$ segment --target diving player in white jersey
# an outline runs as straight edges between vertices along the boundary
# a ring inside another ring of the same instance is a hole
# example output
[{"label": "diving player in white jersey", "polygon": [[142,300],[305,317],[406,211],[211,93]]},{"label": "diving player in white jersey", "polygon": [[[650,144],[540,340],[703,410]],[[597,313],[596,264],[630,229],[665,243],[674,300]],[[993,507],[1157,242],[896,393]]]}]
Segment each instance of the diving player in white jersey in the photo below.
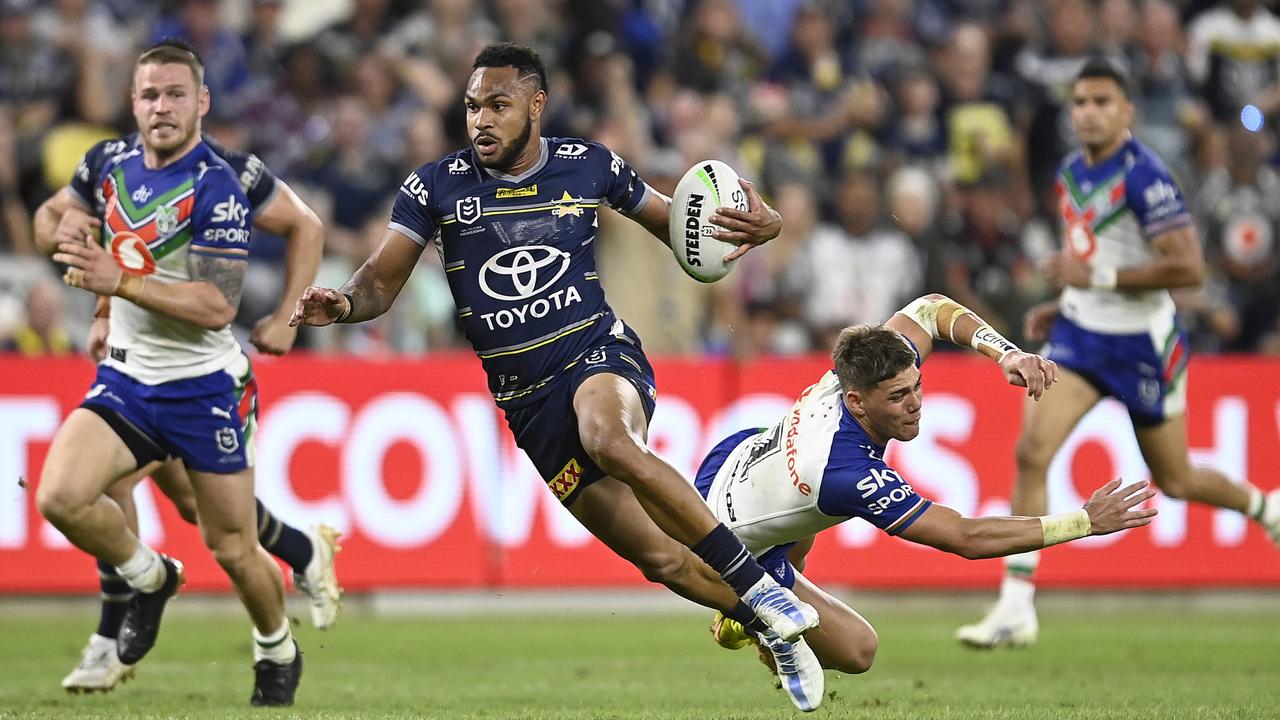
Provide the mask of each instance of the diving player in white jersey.
[{"label": "diving player in white jersey", "polygon": [[[1059,300],[1033,308],[1025,320],[1027,338],[1048,339],[1043,355],[1059,363],[1062,387],[1040,403],[1026,403],[1016,454],[1017,472],[1012,495],[1012,512],[1032,515],[1047,512],[1046,477],[1050,462],[1078,422],[1102,397],[1113,396],[1127,407],[1140,449],[1157,487],[1168,496],[1238,511],[1261,523],[1274,540],[1280,543],[1280,489],[1265,494],[1242,479],[1234,482],[1216,469],[1190,466],[1184,418],[1188,343],[1178,322],[1168,289],[1199,286],[1206,274],[1200,242],[1178,186],[1159,158],[1129,133],[1134,114],[1125,76],[1106,60],[1096,59],[1085,64],[1072,87],[1072,122],[1082,147],[1063,160],[1056,187],[1063,224],[1064,249],[1045,266],[1048,276],[1063,291]],[[1033,578],[1039,559],[1037,552],[1008,557],[999,601],[982,621],[958,629],[957,640],[974,647],[1025,646],[1035,642],[1038,634]]]},{"label": "diving player in white jersey", "polygon": [[120,507],[103,493],[112,483],[157,460],[174,455],[182,460],[192,481],[203,539],[234,585],[253,622],[254,687],[250,700],[253,705],[292,705],[303,661],[285,615],[281,571],[258,542],[253,491],[253,431],[256,425],[256,388],[250,364],[228,327],[238,307],[247,263],[252,216],[246,195],[229,166],[200,138],[200,119],[209,109],[209,91],[203,84],[203,64],[193,50],[165,42],[144,51],[134,67],[132,105],[142,144],[113,155],[102,168],[104,247],[91,242],[60,242],[52,258],[69,266],[64,279],[71,286],[113,297],[108,354],[82,404],[71,412],[57,432],[45,460],[36,499],[42,515],[79,548],[112,565],[135,592],[119,630],[115,651],[122,664],[135,664],[155,645],[164,608],[183,583],[183,565],[145,545],[129,528]]},{"label": "diving player in white jersey", "polygon": [[[890,534],[972,559],[1002,556],[1148,524],[1157,511],[1134,508],[1155,494],[1141,481],[1122,488],[1116,479],[1096,490],[1082,509],[1054,516],[969,518],[920,496],[884,459],[889,440],[909,441],[918,435],[923,402],[920,365],[930,355],[935,339],[970,347],[996,362],[1011,385],[1026,387],[1029,398],[1040,401],[1062,391],[1048,389],[1059,377],[1054,362],[1019,350],[968,309],[942,295],[932,294],[917,299],[880,326],[861,325],[843,329],[833,352],[834,368],[803,391],[789,412],[771,428],[743,430],[720,442],[703,462],[694,483],[718,518],[727,525],[780,583],[793,588],[797,596],[818,609],[822,624],[804,637],[812,651],[807,661],[848,673],[864,673],[873,663],[879,640],[873,628],[858,613],[799,574],[816,533],[857,516]],[[720,644],[734,649],[752,642],[739,624],[717,615],[711,630]],[[814,684],[800,690],[805,696],[822,696],[821,673],[808,673]],[[791,679],[782,672],[784,686]]]}]

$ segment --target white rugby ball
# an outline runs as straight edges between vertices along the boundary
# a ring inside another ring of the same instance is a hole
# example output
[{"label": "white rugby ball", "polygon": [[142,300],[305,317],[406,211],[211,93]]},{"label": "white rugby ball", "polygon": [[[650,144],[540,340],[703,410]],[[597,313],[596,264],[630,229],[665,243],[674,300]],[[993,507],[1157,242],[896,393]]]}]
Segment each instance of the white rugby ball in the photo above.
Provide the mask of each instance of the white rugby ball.
[{"label": "white rugby ball", "polygon": [[746,191],[740,186],[738,174],[725,163],[717,160],[706,160],[697,163],[684,174],[674,192],[669,214],[669,238],[672,251],[683,270],[693,278],[705,283],[715,282],[728,274],[734,262],[725,263],[723,258],[738,248],[736,244],[715,239],[711,234],[723,228],[708,222],[719,207],[730,207],[745,211],[750,210]]}]

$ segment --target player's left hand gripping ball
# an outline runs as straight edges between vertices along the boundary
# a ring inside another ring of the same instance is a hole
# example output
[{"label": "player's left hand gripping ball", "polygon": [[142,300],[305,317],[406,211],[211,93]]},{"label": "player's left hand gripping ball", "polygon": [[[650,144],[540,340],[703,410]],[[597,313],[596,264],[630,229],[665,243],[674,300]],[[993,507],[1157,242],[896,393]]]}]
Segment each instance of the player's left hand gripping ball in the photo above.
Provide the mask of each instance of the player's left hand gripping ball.
[{"label": "player's left hand gripping ball", "polygon": [[727,275],[734,261],[753,247],[776,237],[781,229],[781,216],[765,203],[750,181],[741,179],[733,169],[721,161],[707,160],[696,164],[682,177],[673,194],[669,218],[669,243],[681,267],[692,277],[702,282],[714,282]]}]

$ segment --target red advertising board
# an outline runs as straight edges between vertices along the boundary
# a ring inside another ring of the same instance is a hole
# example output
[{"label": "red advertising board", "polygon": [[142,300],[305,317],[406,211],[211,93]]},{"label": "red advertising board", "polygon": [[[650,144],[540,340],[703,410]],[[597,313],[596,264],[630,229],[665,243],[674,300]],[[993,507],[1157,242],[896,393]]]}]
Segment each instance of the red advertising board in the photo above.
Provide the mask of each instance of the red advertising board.
[{"label": "red advertising board", "polygon": [[[643,585],[641,575],[596,542],[555,501],[514,443],[488,395],[473,356],[380,360],[293,357],[255,361],[262,393],[256,464],[258,496],[281,518],[300,527],[323,521],[344,530],[340,575],[349,591],[393,587],[516,587]],[[56,427],[88,388],[94,371],[87,361],[0,359],[0,568],[0,592],[62,592],[96,588],[92,563],[38,516],[33,488]],[[969,515],[1006,513],[1022,399],[989,363],[973,357],[938,355],[925,365],[926,402],[920,438],[891,445],[888,459],[920,493]],[[1280,586],[1280,553],[1260,529],[1239,515],[1159,497],[1159,517],[1149,528],[1060,546],[1044,553],[1040,574],[1043,584],[1062,587],[1125,587]],[[824,358],[736,363],[718,360],[657,360],[659,396],[650,442],[685,474],[693,472],[707,448],[735,429],[775,423],[799,392],[829,367]],[[1255,358],[1197,358],[1192,364],[1187,431],[1193,460],[1269,489],[1280,485],[1280,362]],[[820,582],[867,588],[979,587],[997,582],[1000,561],[972,562],[886,536],[854,520],[822,535],[806,573]],[[1050,468],[1049,491],[1052,511],[1078,507],[1092,490],[1116,474],[1134,480],[1148,477],[1123,408],[1107,400],[1087,416]],[[136,492],[144,540],[186,562],[191,588],[224,590],[229,586],[198,538],[148,482]]]}]

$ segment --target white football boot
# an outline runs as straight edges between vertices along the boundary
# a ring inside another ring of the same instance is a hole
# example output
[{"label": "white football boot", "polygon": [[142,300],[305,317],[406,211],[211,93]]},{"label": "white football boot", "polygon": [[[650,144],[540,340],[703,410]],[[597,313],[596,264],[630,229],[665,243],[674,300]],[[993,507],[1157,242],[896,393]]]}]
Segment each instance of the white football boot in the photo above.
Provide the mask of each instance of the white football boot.
[{"label": "white football boot", "polygon": [[769,629],[759,634],[760,643],[772,653],[775,667],[780,685],[797,708],[805,712],[811,712],[819,707],[823,699],[825,678],[819,661],[802,636],[791,642],[786,641]]},{"label": "white football boot", "polygon": [[1035,643],[1038,637],[1038,620],[1032,601],[1014,601],[1002,597],[985,617],[978,623],[960,627],[955,634],[956,639],[963,644],[973,648],[990,649],[1001,647],[1027,647]]},{"label": "white football boot", "polygon": [[116,685],[133,677],[136,672],[136,665],[125,665],[118,659],[115,639],[104,637],[95,633],[84,648],[80,662],[61,682],[62,687],[69,692],[106,692],[112,690]]},{"label": "white football boot", "polygon": [[791,590],[778,584],[772,577],[766,574],[743,599],[755,614],[780,638],[789,642],[796,640],[805,632],[819,626],[819,617],[815,608],[797,598]]},{"label": "white football boot", "polygon": [[342,589],[337,580],[335,566],[335,555],[342,550],[337,541],[340,533],[326,524],[310,527],[306,533],[312,542],[313,556],[303,574],[293,573],[293,586],[309,596],[313,623],[317,629],[324,630],[332,626],[341,607]]}]

